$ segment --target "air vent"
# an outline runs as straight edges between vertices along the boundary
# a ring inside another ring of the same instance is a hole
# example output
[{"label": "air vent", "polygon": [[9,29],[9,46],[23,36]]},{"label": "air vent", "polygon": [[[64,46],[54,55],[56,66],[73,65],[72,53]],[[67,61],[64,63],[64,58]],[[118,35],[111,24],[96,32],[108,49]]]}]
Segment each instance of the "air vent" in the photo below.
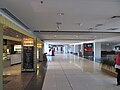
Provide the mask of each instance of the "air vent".
[{"label": "air vent", "polygon": [[95,28],[88,28],[88,30],[93,30]]},{"label": "air vent", "polygon": [[32,32],[41,32],[39,30],[35,30]]},{"label": "air vent", "polygon": [[116,30],[120,29],[120,28],[110,28],[108,29],[105,30]]},{"label": "air vent", "polygon": [[88,30],[97,30],[97,28],[88,28]]},{"label": "air vent", "polygon": [[8,10],[5,8],[0,8],[3,12],[10,16],[10,17],[16,21],[26,29],[31,29],[23,23],[14,15]]},{"label": "air vent", "polygon": [[112,16],[111,19],[120,19],[120,16]]},{"label": "air vent", "polygon": [[57,25],[61,25],[63,23],[61,22],[56,22]]},{"label": "air vent", "polygon": [[102,24],[98,24],[94,27],[98,27],[104,25]]},{"label": "air vent", "polygon": [[61,16],[65,14],[60,12],[56,14],[59,15]]}]

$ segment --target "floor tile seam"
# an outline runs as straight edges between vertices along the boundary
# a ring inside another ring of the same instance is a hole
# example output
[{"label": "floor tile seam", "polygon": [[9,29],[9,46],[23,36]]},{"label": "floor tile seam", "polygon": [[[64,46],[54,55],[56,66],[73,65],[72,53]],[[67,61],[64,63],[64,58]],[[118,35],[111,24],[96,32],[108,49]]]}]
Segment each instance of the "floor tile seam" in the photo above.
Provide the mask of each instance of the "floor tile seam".
[{"label": "floor tile seam", "polygon": [[70,81],[67,76],[67,75],[64,70],[60,62],[59,61],[60,67],[61,65],[62,71],[63,71],[68,83],[71,89],[72,90],[73,90],[73,87]]},{"label": "floor tile seam", "polygon": [[56,89],[59,90],[58,88],[56,75],[56,71],[55,64],[54,65],[54,71],[55,79]]},{"label": "floor tile seam", "polygon": [[[58,63],[64,76],[69,86],[68,80],[67,80],[65,75],[59,62]],[[59,84],[58,85],[59,82],[58,80],[57,82],[58,78],[56,78],[57,86],[58,88]]]}]

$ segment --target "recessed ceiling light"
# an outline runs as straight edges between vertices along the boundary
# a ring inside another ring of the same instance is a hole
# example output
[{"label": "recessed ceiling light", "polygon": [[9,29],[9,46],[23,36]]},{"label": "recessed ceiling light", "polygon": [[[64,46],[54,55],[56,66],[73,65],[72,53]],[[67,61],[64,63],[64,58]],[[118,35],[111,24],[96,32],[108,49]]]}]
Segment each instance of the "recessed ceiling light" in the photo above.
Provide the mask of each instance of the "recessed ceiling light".
[{"label": "recessed ceiling light", "polygon": [[88,28],[88,30],[93,30],[95,28]]},{"label": "recessed ceiling light", "polygon": [[59,15],[61,16],[65,14],[60,12],[56,14]]},{"label": "recessed ceiling light", "polygon": [[43,4],[43,0],[41,0],[41,4]]},{"label": "recessed ceiling light", "polygon": [[94,28],[96,27],[92,28],[88,28],[88,30],[98,30],[98,28]]},{"label": "recessed ceiling light", "polygon": [[84,24],[82,23],[79,22],[75,23],[76,25],[81,26]]},{"label": "recessed ceiling light", "polygon": [[61,22],[56,22],[57,25],[61,25],[63,23]]}]

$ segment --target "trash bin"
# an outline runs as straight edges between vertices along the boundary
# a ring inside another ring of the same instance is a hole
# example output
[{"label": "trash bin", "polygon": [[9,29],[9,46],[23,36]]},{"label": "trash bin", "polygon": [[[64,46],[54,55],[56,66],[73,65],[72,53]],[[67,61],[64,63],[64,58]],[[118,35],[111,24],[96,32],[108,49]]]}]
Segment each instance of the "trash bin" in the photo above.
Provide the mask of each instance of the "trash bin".
[{"label": "trash bin", "polygon": [[43,61],[47,61],[47,57],[46,54],[48,53],[44,53],[43,56]]}]

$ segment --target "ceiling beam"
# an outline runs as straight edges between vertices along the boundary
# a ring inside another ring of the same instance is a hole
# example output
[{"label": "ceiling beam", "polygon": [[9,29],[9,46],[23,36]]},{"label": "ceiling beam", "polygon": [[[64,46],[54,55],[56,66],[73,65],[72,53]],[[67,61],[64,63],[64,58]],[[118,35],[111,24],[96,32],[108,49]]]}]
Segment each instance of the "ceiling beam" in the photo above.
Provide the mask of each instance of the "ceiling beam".
[{"label": "ceiling beam", "polygon": [[106,30],[102,31],[102,30],[95,31],[95,30],[90,31],[86,30],[82,31],[84,30],[78,31],[39,31],[35,30],[34,33],[46,34],[50,33],[51,34],[55,33],[53,34],[57,33],[61,34],[59,33],[120,33],[120,32],[115,32],[115,30],[111,31],[113,30],[108,30],[110,31]]}]

